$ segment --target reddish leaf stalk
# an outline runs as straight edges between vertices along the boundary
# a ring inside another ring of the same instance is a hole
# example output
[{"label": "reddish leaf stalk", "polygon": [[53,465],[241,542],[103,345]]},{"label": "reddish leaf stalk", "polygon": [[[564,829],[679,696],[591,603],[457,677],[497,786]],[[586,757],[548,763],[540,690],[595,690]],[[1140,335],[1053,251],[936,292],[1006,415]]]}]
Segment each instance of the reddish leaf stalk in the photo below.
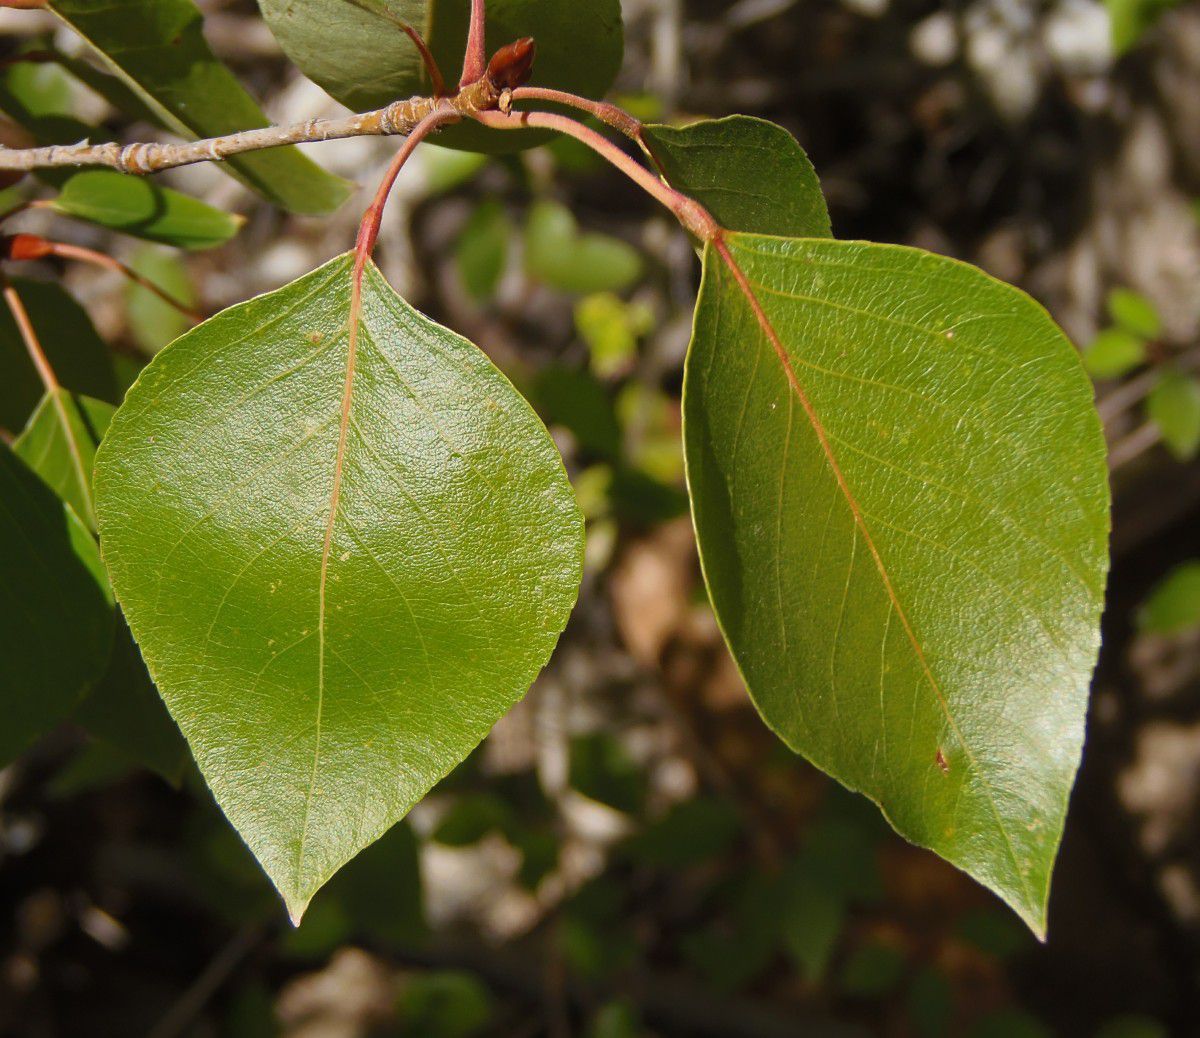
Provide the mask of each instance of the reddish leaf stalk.
[{"label": "reddish leaf stalk", "polygon": [[584,111],[638,143],[642,144],[642,122],[617,106],[606,102],[599,102],[574,94],[549,88],[524,86],[512,90],[512,101],[517,102],[524,100],[555,103]]},{"label": "reddish leaf stalk", "polygon": [[14,260],[32,260],[51,256],[85,263],[114,272],[143,288],[190,319],[198,323],[204,319],[201,314],[166,291],[152,281],[118,260],[103,253],[82,246],[46,240],[34,235],[20,234],[11,239],[10,258]]},{"label": "reddish leaf stalk", "polygon": [[441,97],[446,95],[445,81],[437,62],[424,38],[416,29],[406,22],[398,21],[398,25],[409,37],[417,48],[430,80],[435,97]]},{"label": "reddish leaf stalk", "polygon": [[460,89],[478,81],[484,77],[487,67],[486,42],[486,7],[485,0],[472,0],[469,32],[460,82]]},{"label": "reddish leaf stalk", "polygon": [[41,345],[28,314],[18,293],[6,280],[0,279],[2,285],[5,302],[14,320],[26,349],[47,393],[54,393],[61,387]]},{"label": "reddish leaf stalk", "polygon": [[684,228],[704,242],[716,241],[722,233],[721,227],[707,210],[694,200],[670,187],[601,134],[568,117],[554,113],[534,112],[479,112],[471,117],[487,126],[504,130],[527,128],[545,128],[573,137],[590,148],[631,179],[675,215]]}]

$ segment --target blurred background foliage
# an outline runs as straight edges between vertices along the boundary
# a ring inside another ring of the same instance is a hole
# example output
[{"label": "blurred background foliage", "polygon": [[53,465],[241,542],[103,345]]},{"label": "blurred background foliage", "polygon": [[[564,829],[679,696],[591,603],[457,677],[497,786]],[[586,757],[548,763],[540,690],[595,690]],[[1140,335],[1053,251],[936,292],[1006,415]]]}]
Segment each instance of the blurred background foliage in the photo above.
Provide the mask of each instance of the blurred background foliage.
[{"label": "blurred background foliage", "polygon": [[[1200,107],[1200,5],[1169,0],[626,0],[628,47],[617,99],[644,119],[741,112],[774,119],[797,133],[823,177],[837,236],[916,244],[977,263],[1040,298],[1081,347],[1110,441],[1115,496],[1114,566],[1086,754],[1056,880],[1047,946],[1039,946],[998,902],[942,862],[892,837],[875,810],[791,756],[755,718],[705,600],[685,508],[678,398],[698,270],[689,243],[653,205],[571,140],[494,160],[423,145],[388,210],[378,258],[394,285],[424,311],[479,343],[535,403],[562,449],[588,521],[587,573],[581,602],[553,661],[521,706],[405,822],[343,870],[293,932],[267,882],[213,805],[168,726],[137,735],[113,717],[64,728],[0,776],[0,1034],[327,1037],[842,1035],[1148,1038],[1196,1033],[1200,999]],[[246,221],[227,245],[189,255],[31,209],[11,225],[104,249],[207,314],[298,276],[352,243],[361,197],[327,220],[284,216],[214,169],[186,168],[160,180]],[[42,266],[32,276],[63,282],[83,311],[51,284],[30,289],[75,368],[109,398],[188,323],[142,288],[127,289],[108,271]],[[202,0],[209,40],[278,122],[332,113],[338,106],[288,66],[249,0]],[[65,139],[150,133],[56,63],[0,67],[0,112]],[[396,144],[362,138],[310,150],[331,171],[372,185]],[[4,54],[50,46],[79,57],[80,41],[37,14],[0,15]],[[20,204],[35,188],[27,181],[0,194],[0,210]],[[136,656],[112,680],[145,689]],[[7,386],[0,407],[23,408]]]}]

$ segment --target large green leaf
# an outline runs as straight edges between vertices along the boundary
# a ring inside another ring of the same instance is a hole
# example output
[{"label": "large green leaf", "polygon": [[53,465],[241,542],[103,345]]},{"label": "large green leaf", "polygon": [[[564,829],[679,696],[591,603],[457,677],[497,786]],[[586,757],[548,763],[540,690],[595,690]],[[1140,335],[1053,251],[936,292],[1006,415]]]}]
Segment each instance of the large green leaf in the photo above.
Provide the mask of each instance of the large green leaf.
[{"label": "large green leaf", "polygon": [[73,175],[64,185],[61,192],[49,205],[58,212],[151,241],[194,250],[210,248],[223,244],[236,234],[244,219],[221,211],[187,195],[162,187],[147,179],[119,173],[112,170],[90,170]]},{"label": "large green leaf", "polygon": [[115,409],[113,405],[58,389],[46,395],[20,437],[14,442],[13,449],[82,520],[94,532],[96,527],[92,492],[92,475],[96,450],[110,422]]},{"label": "large green leaf", "polygon": [[97,458],[96,497],[104,554],[117,594],[155,682],[220,804],[299,919],[313,893],[345,862],[388,829],[465,756],[522,695],[547,659],[570,611],[581,579],[582,522],[554,445],[528,405],[477,348],[411,310],[369,265],[354,353],[348,339],[352,258],[345,254],[287,287],[226,311],[173,342],[144,370],[115,417]]},{"label": "large green leaf", "polygon": [[709,246],[685,382],[685,440],[694,518],[706,578],[718,619],[759,711],[786,743],[844,783],[876,800],[901,835],[942,855],[1001,895],[1038,934],[1044,933],[1049,880],[1079,759],[1107,567],[1108,499],[1104,444],[1088,380],[1071,345],[1040,308],[1020,292],[970,267],[903,247],[731,234],[728,244],[780,341],[777,351],[734,275]]},{"label": "large green leaf", "polygon": [[[114,401],[117,396],[116,382],[107,348],[97,334],[86,313],[63,288],[57,284],[13,277],[10,282],[19,295],[52,368],[65,389],[100,399]],[[22,429],[43,396],[43,387],[8,307],[0,306],[0,426],[14,433]]]},{"label": "large green leaf", "polygon": [[88,529],[8,447],[0,443],[0,600],[3,604],[0,623],[0,767],[7,763],[37,737],[66,716],[88,684],[103,668],[111,646],[113,615],[97,547]]},{"label": "large green leaf", "polygon": [[[471,0],[258,0],[264,17],[289,57],[305,73],[339,101],[356,111],[380,107],[400,98],[431,92],[417,49],[396,23],[405,22],[425,36],[451,88],[457,83],[467,36]],[[487,41],[489,52],[526,35],[536,38],[539,50],[532,83],[595,97],[602,97],[615,79],[623,58],[623,31],[619,0],[591,0],[584,4],[547,0],[489,0]],[[488,134],[475,125],[452,128],[438,137],[439,144],[498,152],[545,139],[543,134]]]},{"label": "large green leaf", "polygon": [[738,115],[716,120],[704,120],[681,127],[647,124],[642,131],[646,147],[670,185],[704,205],[726,230],[797,237],[831,237],[830,220],[816,171],[798,142],[785,128],[761,119]]},{"label": "large green leaf", "polygon": [[[92,45],[104,60],[145,102],[167,128],[189,137],[216,136],[268,125],[263,112],[226,67],[215,58],[203,35],[201,13],[191,0],[110,0],[100,5],[91,0],[52,0],[49,7]],[[294,212],[317,214],[332,211],[348,197],[349,184],[323,170],[291,146],[229,158],[224,165],[265,198]]]}]

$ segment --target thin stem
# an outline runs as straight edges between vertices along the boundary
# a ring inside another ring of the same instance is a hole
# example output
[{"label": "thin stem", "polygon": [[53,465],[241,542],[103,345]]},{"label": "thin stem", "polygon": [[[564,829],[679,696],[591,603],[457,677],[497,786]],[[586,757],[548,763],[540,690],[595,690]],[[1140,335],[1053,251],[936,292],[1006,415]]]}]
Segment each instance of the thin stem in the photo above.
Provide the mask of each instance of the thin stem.
[{"label": "thin stem", "polygon": [[511,91],[511,98],[515,103],[523,100],[556,103],[586,112],[640,144],[642,140],[642,123],[633,116],[617,106],[610,103],[595,101],[575,94],[553,89],[540,87],[522,86]]},{"label": "thin stem", "polygon": [[41,381],[47,392],[53,394],[61,387],[44,351],[21,298],[11,284],[2,280],[4,299],[17,327],[22,340]]},{"label": "thin stem", "polygon": [[487,67],[486,40],[486,7],[485,0],[472,0],[470,24],[460,84],[460,89],[478,81],[484,77]]},{"label": "thin stem", "polygon": [[308,143],[362,136],[407,135],[423,119],[437,109],[449,106],[465,116],[476,110],[494,107],[500,93],[492,84],[484,79],[463,90],[453,98],[433,98],[419,97],[393,103],[385,108],[334,119],[317,119],[282,127],[269,127],[181,144],[137,143],[123,146],[117,143],[61,145],[27,149],[0,149],[0,170],[30,171],[43,168],[89,166],[104,166],[130,174],[141,175],[205,161],[220,161],[234,155],[301,143]]},{"label": "thin stem", "polygon": [[416,29],[406,22],[397,20],[397,24],[402,31],[406,33],[417,48],[430,80],[435,97],[441,97],[446,94],[445,81],[439,66],[427,43],[422,36]]},{"label": "thin stem", "polygon": [[461,118],[457,111],[450,108],[440,108],[431,113],[415,126],[389,166],[371,204],[366,211],[361,222],[356,245],[356,271],[360,275],[374,248],[377,239],[386,202],[399,174],[419,144],[438,128]]},{"label": "thin stem", "polygon": [[573,137],[590,148],[636,183],[675,215],[685,229],[703,241],[714,241],[721,236],[721,227],[707,210],[697,202],[670,187],[601,134],[568,117],[553,113],[535,112],[507,112],[486,111],[475,113],[471,117],[487,126],[503,130],[530,128],[545,128]]},{"label": "thin stem", "polygon": [[152,281],[113,257],[85,247],[61,242],[45,241],[45,255],[87,263],[116,273],[150,292],[188,318],[196,322],[201,322],[204,318],[201,314],[166,291]]}]

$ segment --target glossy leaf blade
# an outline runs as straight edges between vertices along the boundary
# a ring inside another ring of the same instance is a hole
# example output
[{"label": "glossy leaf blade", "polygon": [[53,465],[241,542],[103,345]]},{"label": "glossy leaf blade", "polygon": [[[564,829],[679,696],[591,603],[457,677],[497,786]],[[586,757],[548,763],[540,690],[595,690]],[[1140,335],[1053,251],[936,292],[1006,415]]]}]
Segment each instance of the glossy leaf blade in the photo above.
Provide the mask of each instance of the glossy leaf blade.
[{"label": "glossy leaf blade", "polygon": [[784,742],[844,783],[876,800],[899,833],[952,861],[1003,897],[1038,934],[1044,933],[1049,880],[1079,759],[1107,567],[1108,499],[1104,444],[1088,381],[1071,346],[1041,308],[1018,291],[962,264],[898,246],[731,235],[729,246],[779,340],[778,352],[731,271],[710,246],[685,380],[685,439],[693,512],[706,579],[719,621],[759,711]]},{"label": "glossy leaf blade", "polygon": [[669,184],[704,205],[726,230],[797,237],[831,237],[830,219],[817,175],[802,147],[787,129],[762,119],[739,115],[716,120],[703,120],[685,126],[647,125],[643,127],[643,141]]},{"label": "glossy leaf blade", "polygon": [[0,443],[0,688],[0,767],[6,764],[36,738],[66,716],[85,689],[104,667],[111,645],[113,613],[95,540],[82,523],[8,447]]},{"label": "glossy leaf blade", "polygon": [[13,449],[82,520],[94,533],[96,527],[92,490],[92,476],[96,451],[116,409],[112,405],[58,389],[46,395],[19,438],[13,443]]},{"label": "glossy leaf blade", "polygon": [[191,250],[209,249],[222,244],[235,236],[244,218],[223,212],[185,194],[161,187],[149,180],[108,170],[89,170],[72,176],[64,185],[60,194],[49,205],[58,212],[147,240]]},{"label": "glossy leaf blade", "polygon": [[[212,52],[203,35],[202,16],[192,0],[112,0],[100,5],[91,0],[51,0],[50,9],[92,45],[109,67],[134,90],[167,128],[189,137],[216,136],[268,125],[258,105]],[[234,157],[221,164],[270,201],[297,213],[318,214],[334,210],[348,197],[350,185],[320,168],[293,146]]]},{"label": "glossy leaf blade", "polygon": [[218,801],[299,918],[313,893],[347,860],[386,831],[471,750],[525,691],[547,659],[573,605],[581,576],[582,524],[557,451],[529,406],[477,348],[414,312],[370,266],[347,393],[352,257],[345,255],[278,291],[228,310],[174,341],[144,370],[114,420],[97,460],[96,493],[103,549],[116,591],[152,675]]},{"label": "glossy leaf blade", "polygon": [[[416,47],[397,24],[406,22],[426,38],[451,89],[458,82],[467,36],[471,0],[258,0],[262,14],[288,56],[305,73],[340,102],[357,111],[380,107],[400,98],[431,93]],[[536,38],[539,50],[532,83],[594,97],[604,96],[620,70],[624,44],[619,0],[590,0],[585,4],[566,4],[558,0],[488,0],[488,53],[527,35]],[[541,133],[490,133],[473,124],[448,128],[437,139],[439,144],[483,151],[509,151],[548,139]]]}]

